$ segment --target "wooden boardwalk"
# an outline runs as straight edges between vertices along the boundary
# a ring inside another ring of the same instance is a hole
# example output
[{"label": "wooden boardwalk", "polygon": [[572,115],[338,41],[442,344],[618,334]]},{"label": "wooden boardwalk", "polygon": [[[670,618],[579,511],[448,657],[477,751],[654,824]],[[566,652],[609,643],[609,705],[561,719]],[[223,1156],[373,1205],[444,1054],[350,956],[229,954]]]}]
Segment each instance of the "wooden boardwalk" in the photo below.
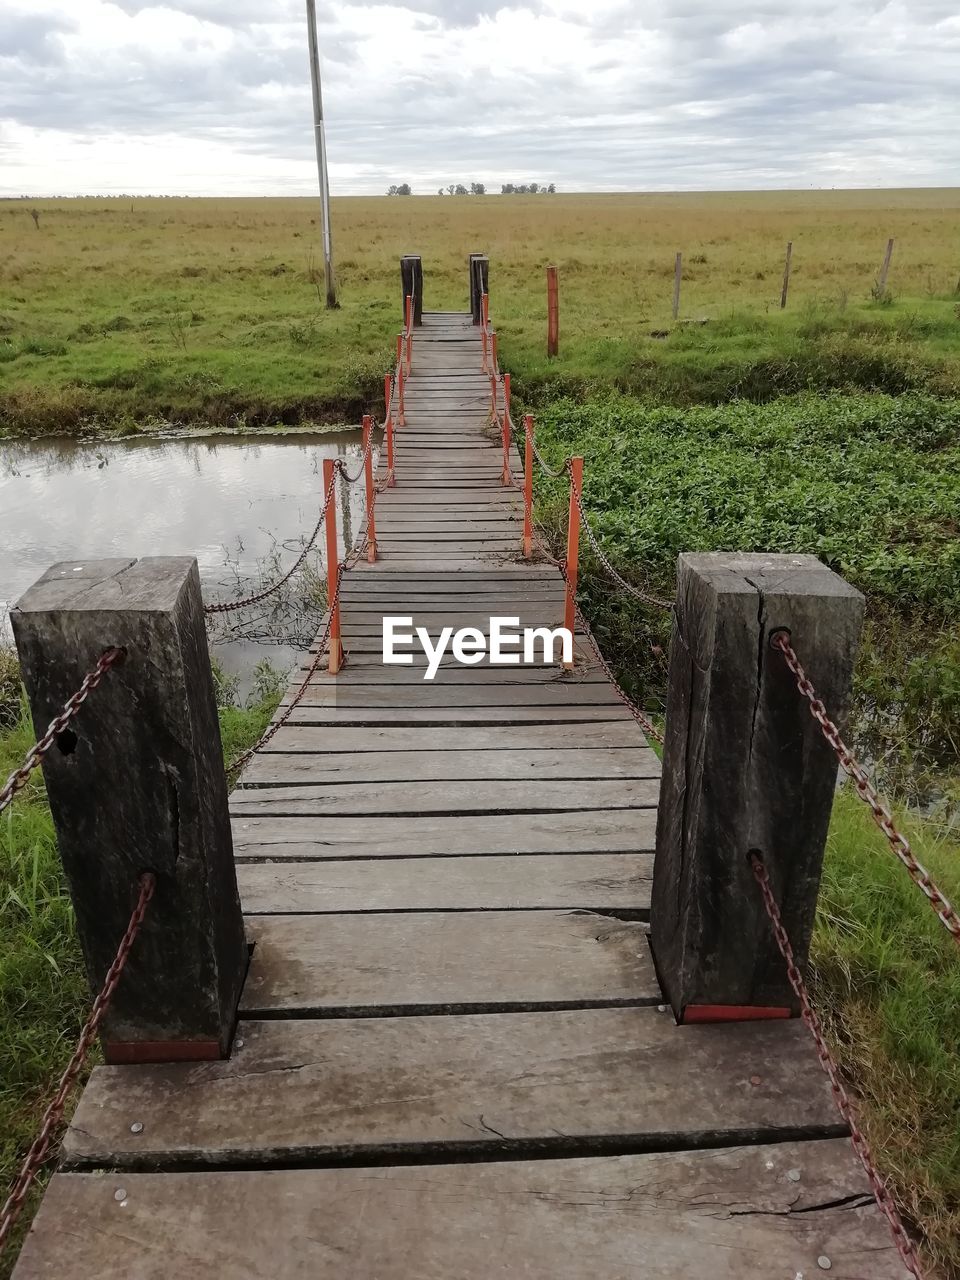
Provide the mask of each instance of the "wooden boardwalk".
[{"label": "wooden boardwalk", "polygon": [[659,762],[626,708],[582,645],[574,675],[549,667],[444,666],[430,684],[417,664],[386,667],[381,662],[381,617],[405,613],[435,634],[441,626],[488,625],[491,614],[518,616],[523,625],[560,625],[563,585],[555,567],[518,561],[521,498],[499,483],[501,444],[485,432],[490,384],[482,374],[479,333],[464,315],[430,315],[416,333],[406,426],[398,433],[397,484],[377,502],[380,559],[349,574],[343,593],[346,666],[336,678],[321,675],[232,795],[236,860],[253,954],[232,1058],[218,1063],[96,1068],[65,1140],[64,1170],[52,1180],[16,1277],[315,1277],[321,1280],[429,1280],[810,1277],[821,1274],[882,1280],[904,1274],[800,1022],[678,1027],[663,1006],[646,939],[659,778]]}]

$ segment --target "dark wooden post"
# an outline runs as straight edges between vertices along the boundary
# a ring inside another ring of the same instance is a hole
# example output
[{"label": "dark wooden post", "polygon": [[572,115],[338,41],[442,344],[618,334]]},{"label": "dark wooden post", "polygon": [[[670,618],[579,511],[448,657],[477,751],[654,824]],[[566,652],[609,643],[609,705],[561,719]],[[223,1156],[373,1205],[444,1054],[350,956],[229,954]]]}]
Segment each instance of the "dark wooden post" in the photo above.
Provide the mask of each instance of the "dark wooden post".
[{"label": "dark wooden post", "polygon": [[118,646],[127,651],[123,664],[112,668],[44,762],[44,775],[91,989],[100,990],[136,900],[140,873],[153,870],[158,883],[142,929],[112,1001],[102,1032],[108,1062],[217,1058],[227,1053],[248,958],[234,867],[224,766],[196,561],[188,557],[60,563],[47,571],[10,612],[35,727],[41,733],[107,647]]},{"label": "dark wooden post", "polygon": [[837,777],[837,763],[783,659],[770,644],[771,634],[786,629],[832,715],[844,722],[863,613],[863,597],[813,556],[707,553],[680,556],[669,678],[661,803],[659,811],[651,915],[651,942],[662,986],[678,1018],[686,1022],[787,1015],[797,1010],[749,861],[757,852],[767,869],[800,965],[806,961],[818,892],[822,858]]},{"label": "dark wooden post", "polygon": [[894,238],[890,238],[887,243],[884,257],[880,272],[876,284],[876,294],[880,300],[885,296],[887,288],[887,283],[892,257],[895,242]]},{"label": "dark wooden post", "polygon": [[482,320],[481,307],[481,299],[483,294],[488,292],[489,264],[489,259],[486,255],[475,253],[470,255],[469,263],[471,311],[474,324],[480,325]]},{"label": "dark wooden post", "polygon": [[672,307],[672,317],[675,321],[679,317],[682,274],[682,252],[677,252],[675,260],[674,285]]},{"label": "dark wooden post", "polygon": [[559,346],[559,307],[558,284],[558,267],[549,265],[546,269],[547,277],[548,324],[547,335],[547,357],[557,357]]},{"label": "dark wooden post", "polygon": [[400,260],[402,285],[402,292],[403,324],[407,323],[405,311],[406,299],[409,295],[413,300],[413,323],[416,328],[422,325],[423,298],[423,284],[422,261],[420,255],[406,255]]},{"label": "dark wooden post", "polygon": [[788,293],[791,270],[793,241],[787,243],[786,250],[785,265],[783,277],[780,308],[785,310],[787,303]]}]

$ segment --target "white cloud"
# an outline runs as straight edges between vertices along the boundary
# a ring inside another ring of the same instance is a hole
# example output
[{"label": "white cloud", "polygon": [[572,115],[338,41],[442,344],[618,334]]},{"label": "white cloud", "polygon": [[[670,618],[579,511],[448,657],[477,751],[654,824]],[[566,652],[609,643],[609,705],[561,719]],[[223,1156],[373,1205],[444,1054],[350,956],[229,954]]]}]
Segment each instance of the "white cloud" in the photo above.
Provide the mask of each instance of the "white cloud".
[{"label": "white cloud", "polygon": [[[960,25],[952,0],[808,0],[801,10],[774,0],[633,0],[592,0],[588,7],[565,0],[405,0],[404,4],[320,1],[319,18],[331,174],[335,192],[377,192],[398,180],[428,192],[449,181],[553,180],[564,190],[953,183],[959,114],[954,85],[960,46]],[[315,180],[303,2],[295,0],[5,0],[0,38],[0,193],[147,192],[314,194]]]}]

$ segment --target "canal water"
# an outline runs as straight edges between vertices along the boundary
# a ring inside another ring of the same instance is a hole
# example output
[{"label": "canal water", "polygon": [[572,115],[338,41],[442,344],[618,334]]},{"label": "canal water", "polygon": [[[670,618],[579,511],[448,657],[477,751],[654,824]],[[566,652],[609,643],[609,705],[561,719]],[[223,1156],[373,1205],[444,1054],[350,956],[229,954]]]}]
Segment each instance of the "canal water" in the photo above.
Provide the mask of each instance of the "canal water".
[{"label": "canal water", "polygon": [[[341,434],[143,438],[103,442],[79,442],[71,440],[0,441],[0,640],[10,639],[8,608],[51,564],[63,560],[154,555],[188,555],[197,557],[205,601],[237,598],[279,577],[298,556],[317,521],[322,498],[322,459],[341,456],[354,472],[361,455],[359,432]],[[316,631],[323,605],[308,586],[323,576],[323,535],[308,560],[309,574],[296,576],[279,599],[215,621],[210,634],[213,655],[227,673],[239,679],[241,695],[249,690],[256,664],[264,659],[282,670],[290,667]],[[342,550],[363,526],[363,485],[342,486],[338,498],[338,525]]]}]

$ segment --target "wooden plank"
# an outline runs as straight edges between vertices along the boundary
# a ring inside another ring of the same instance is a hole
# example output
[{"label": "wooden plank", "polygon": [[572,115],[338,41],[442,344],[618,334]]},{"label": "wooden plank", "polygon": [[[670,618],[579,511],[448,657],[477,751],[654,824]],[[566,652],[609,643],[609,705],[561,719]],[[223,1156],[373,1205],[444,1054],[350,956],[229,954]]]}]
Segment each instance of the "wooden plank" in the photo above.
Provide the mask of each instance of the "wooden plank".
[{"label": "wooden plank", "polygon": [[660,786],[655,779],[615,779],[584,782],[545,780],[532,787],[528,781],[414,782],[368,784],[364,782],[277,787],[262,787],[234,792],[230,800],[231,814],[306,816],[343,815],[514,813],[597,809],[630,809],[656,806]]},{"label": "wooden plank", "polygon": [[[517,706],[569,706],[573,705],[622,706],[617,694],[609,685],[598,683],[571,684],[563,682],[532,683],[515,686],[485,683],[437,686],[437,681],[377,686],[350,684],[332,679],[321,685],[311,687],[311,703],[320,706],[365,707],[432,707],[502,706],[507,703]],[[580,743],[572,741],[568,744],[575,748]]]},{"label": "wooden plank", "polygon": [[606,684],[606,679],[598,665],[584,666],[567,677],[559,667],[535,666],[512,668],[492,666],[467,668],[459,664],[441,665],[433,681],[425,682],[423,668],[411,666],[384,666],[379,659],[375,660],[368,655],[357,655],[334,677],[322,669],[317,672],[310,689],[319,689],[336,681],[339,687],[350,685],[413,685],[421,688],[427,683],[440,687],[468,685],[475,687],[483,685],[500,686],[507,689],[533,685],[545,687],[555,684]]},{"label": "wooden plank", "polygon": [[170,1280],[172,1240],[176,1242],[176,1268],[184,1278],[209,1274],[212,1257],[222,1280],[373,1278],[377,1280],[582,1280],[589,1275],[604,1280],[756,1280],[819,1276],[826,1257],[837,1280],[904,1280],[903,1267],[848,1140],[839,1138],[751,1147],[558,1160],[510,1161],[462,1165],[125,1175],[126,1199],[116,1202],[117,1178],[93,1174],[56,1174],[16,1273],[17,1280],[130,1280],[132,1240],[136,1242],[136,1280]]},{"label": "wooden plank", "polygon": [[582,911],[487,911],[482,913],[440,912],[316,917],[292,916],[257,916],[247,920],[247,936],[255,946],[240,1008],[245,1015],[360,1016],[477,1011],[522,1011],[539,1005],[554,1008],[594,1005],[657,1003],[661,1000],[643,925]]},{"label": "wooden plank", "polygon": [[[413,707],[402,710],[390,708],[312,705],[309,688],[303,700],[295,709],[288,723],[302,725],[319,724],[331,726],[352,725],[390,726],[402,723],[427,725],[470,726],[477,724],[553,724],[578,725],[583,722],[628,720],[635,723],[627,708],[621,705],[601,706],[584,705],[544,707],[509,706],[471,707]],[[568,734],[572,738],[579,732],[578,728],[571,728]]]},{"label": "wooden plank", "polygon": [[[513,856],[503,857],[392,858],[379,861],[375,874],[367,862],[358,860],[267,863],[237,863],[242,908],[246,914],[449,911],[484,912],[492,910],[581,909],[624,912],[645,917],[649,910],[652,858],[651,854]],[[395,962],[403,964],[401,952]]]},{"label": "wooden plank", "polygon": [[387,752],[440,751],[446,754],[464,752],[479,754],[489,751],[561,748],[584,749],[611,747],[629,747],[635,750],[645,749],[645,740],[637,724],[631,720],[579,724],[573,735],[566,725],[472,725],[468,736],[457,728],[430,725],[406,726],[338,727],[335,734],[320,726],[283,726],[259,754],[264,757],[277,752],[304,752],[345,756],[358,752]]},{"label": "wooden plank", "polygon": [[288,786],[309,783],[323,784],[347,781],[386,782],[490,780],[524,779],[534,783],[544,779],[659,778],[660,762],[652,749],[611,749],[585,750],[575,747],[571,749],[471,751],[395,751],[341,754],[333,751],[318,755],[301,753],[284,754],[276,752],[255,757],[243,772],[243,786]]},{"label": "wooden plank", "polygon": [[[540,660],[517,667],[493,664],[485,657],[483,662],[472,666],[465,666],[446,652],[435,672],[434,681],[442,681],[449,670],[458,674],[461,682],[472,683],[474,679],[481,679],[487,671],[496,674],[510,672],[514,678],[522,677],[524,672],[531,673],[531,679],[538,673],[548,678],[552,675],[561,676],[563,670],[558,665]],[[411,651],[413,663],[394,666],[383,664],[380,648],[366,647],[358,643],[347,659],[349,671],[358,673],[367,668],[375,668],[384,674],[393,670],[406,672],[425,683],[427,659],[422,649]],[[601,670],[589,647],[576,638],[574,654],[576,662],[575,678],[588,678]],[[312,662],[311,655],[305,655],[299,669],[304,674]],[[329,678],[318,671],[316,677],[317,685]],[[294,676],[290,687],[300,687]],[[540,646],[536,651],[540,656]]]},{"label": "wooden plank", "polygon": [[[838,1136],[843,1130],[805,1027],[797,1020],[678,1028],[669,1015],[645,1008],[376,1019],[240,1021],[237,1035],[242,1042],[229,1061],[157,1067],[95,1067],[63,1144],[67,1167],[199,1164],[252,1167],[265,1162],[428,1157],[441,1150],[485,1154],[628,1145],[635,1150],[771,1141],[783,1136]],[[131,1134],[131,1117],[144,1126]]]},{"label": "wooden plank", "polygon": [[233,820],[234,853],[238,863],[259,859],[283,860],[415,857],[497,856],[503,854],[570,854],[635,853],[655,849],[656,811],[652,809],[632,810],[596,810],[561,813],[490,815],[468,819],[443,816],[375,817],[327,817],[322,824],[310,818],[263,818],[243,814]]}]

